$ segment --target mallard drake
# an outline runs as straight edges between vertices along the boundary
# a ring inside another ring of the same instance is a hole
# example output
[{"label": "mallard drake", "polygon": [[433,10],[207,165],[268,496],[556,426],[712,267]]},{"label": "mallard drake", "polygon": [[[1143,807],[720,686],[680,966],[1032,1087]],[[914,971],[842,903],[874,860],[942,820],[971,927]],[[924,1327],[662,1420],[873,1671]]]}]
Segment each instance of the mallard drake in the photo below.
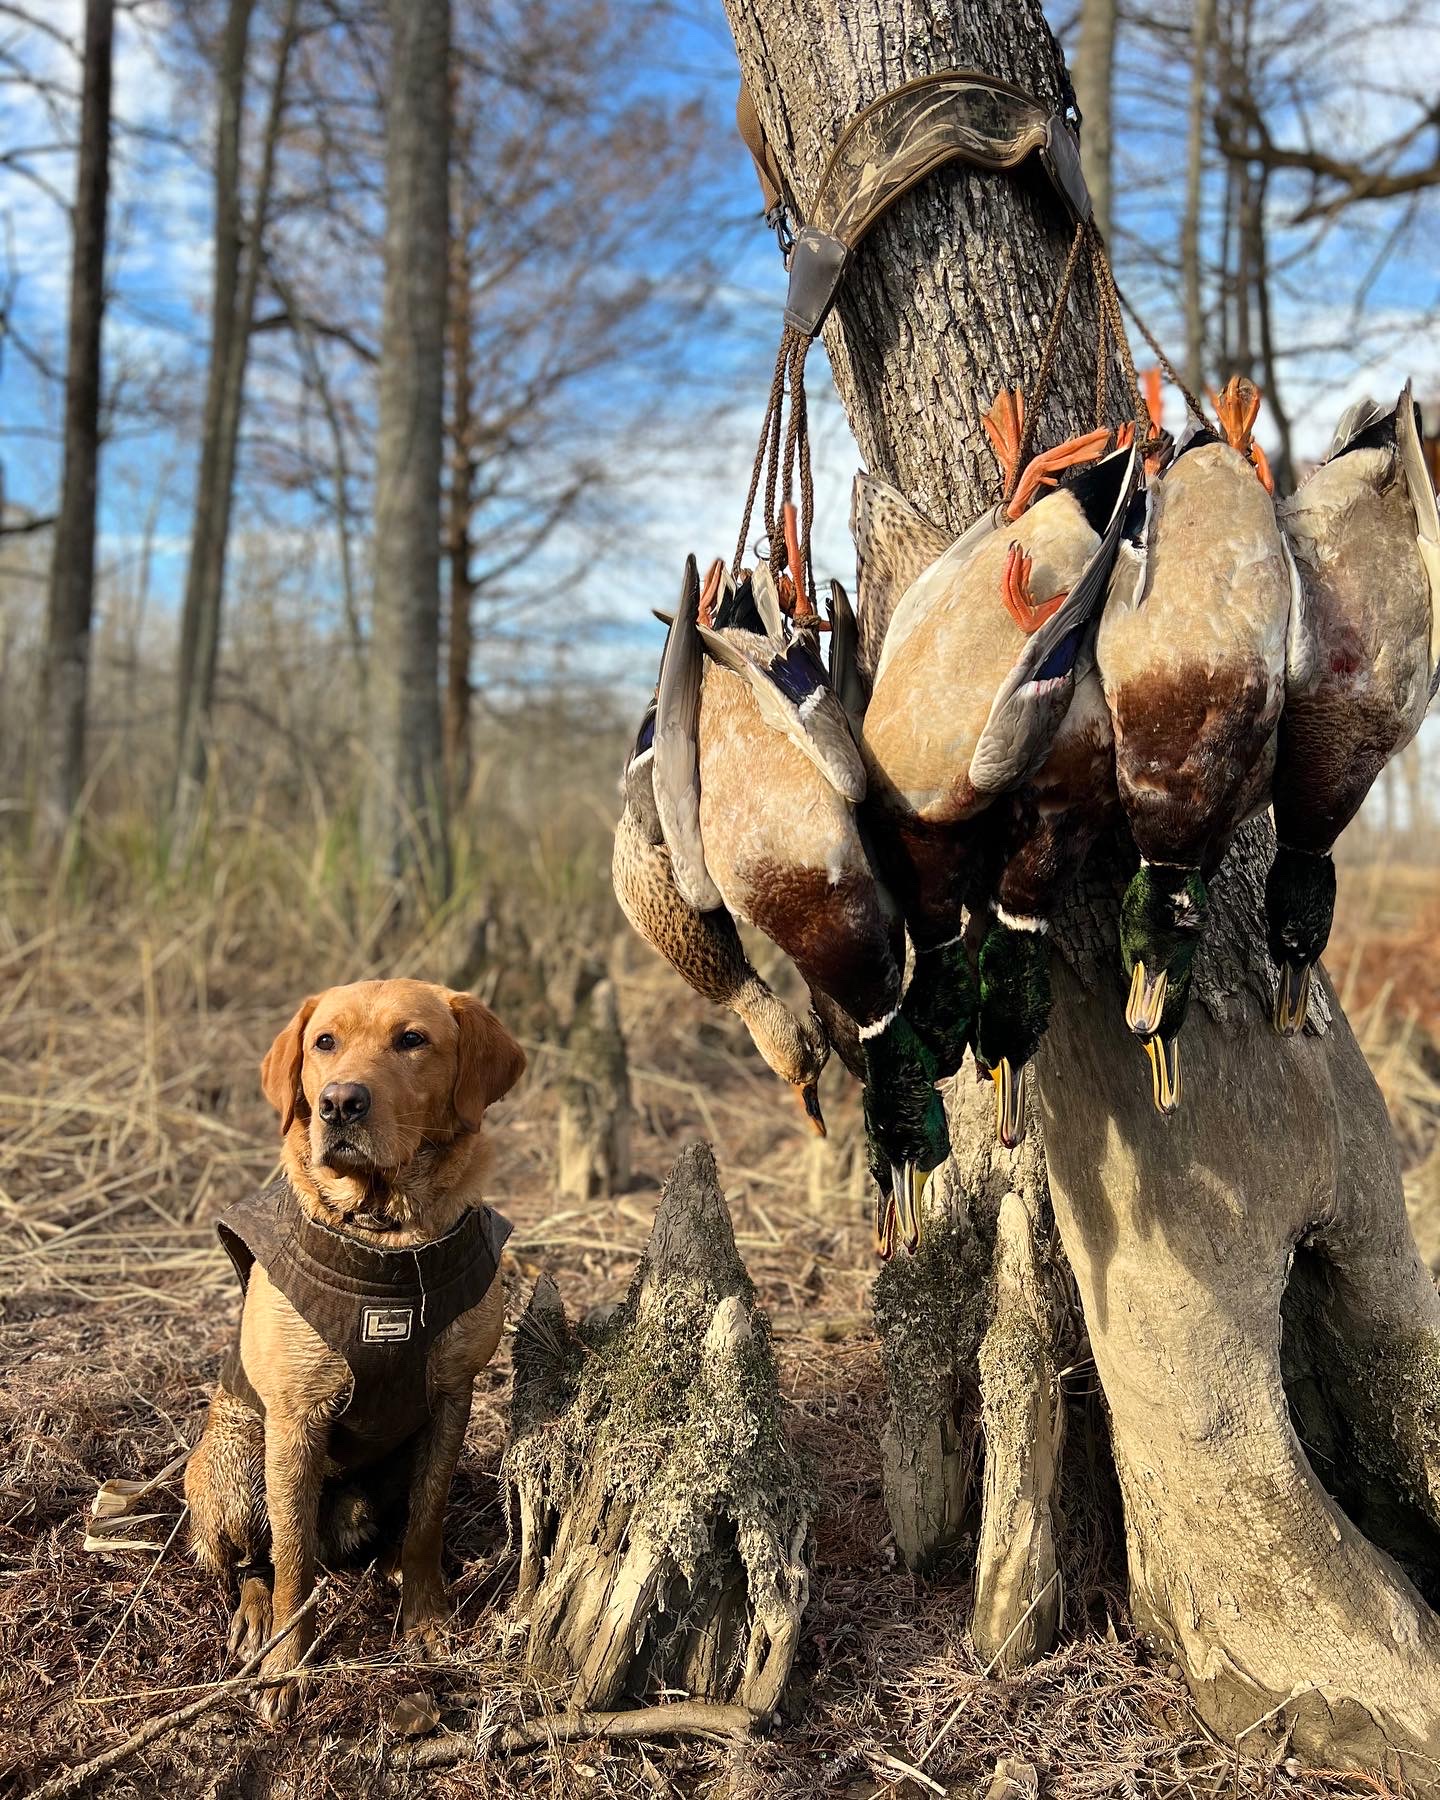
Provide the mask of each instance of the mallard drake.
[{"label": "mallard drake", "polygon": [[1044,761],[1011,797],[1003,863],[995,890],[993,918],[980,947],[976,1058],[993,1072],[997,1093],[997,1134],[1008,1148],[1023,1135],[1023,1070],[1040,1045],[1050,1013],[1049,932],[1054,917],[1099,836],[1120,816],[1111,721],[1093,658],[1087,651],[1071,703]]},{"label": "mallard drake", "polygon": [[[897,598],[893,587],[934,544],[934,528],[892,490],[882,495],[870,477],[851,510],[862,574],[859,614],[861,643],[879,647],[862,737],[881,872],[900,899],[918,958],[904,1007],[923,1032],[929,1004],[955,1014],[948,997],[971,979],[960,915],[990,907],[1010,856],[1020,854],[1011,809],[992,805],[1033,776],[1049,754],[1087,664],[1087,646],[1136,476],[1136,446],[1128,439],[1107,455],[1112,435],[1101,431],[1045,453],[1029,465],[1010,504],[995,508],[925,565]],[[1010,912],[1002,903],[981,944],[980,1057],[996,1082],[998,1132],[1007,1144],[1017,1140],[1024,1107],[1018,1071],[1033,1052],[1048,1017],[1049,985],[1044,916]],[[1017,396],[1001,395],[986,423],[1007,475],[1013,472],[1022,416]],[[943,1074],[958,1066],[965,1039],[942,1020],[936,1043]]]},{"label": "mallard drake", "polygon": [[1272,790],[1278,847],[1266,886],[1267,942],[1280,971],[1274,1014],[1276,1029],[1289,1036],[1305,1023],[1312,970],[1328,942],[1337,886],[1331,851],[1388,760],[1412,740],[1422,721],[1440,675],[1440,515],[1422,447],[1410,384],[1389,412],[1366,398],[1343,415],[1326,459],[1277,510],[1302,578],[1304,631],[1310,646],[1307,670],[1287,687]]},{"label": "mallard drake", "polygon": [[919,1239],[921,1198],[926,1176],[948,1156],[949,1140],[932,1060],[899,1009],[903,970],[901,929],[875,879],[858,827],[856,805],[864,794],[865,772],[844,712],[817,651],[814,631],[786,616],[767,563],[736,588],[723,578],[707,595],[702,621],[697,582],[690,581],[669,639],[658,692],[654,785],[666,841],[671,844],[671,817],[683,833],[693,815],[701,875],[730,915],[761,930],[788,955],[812,991],[849,1017],[861,1045],[872,1161],[888,1178],[889,1196],[882,1195],[879,1242],[888,1251],[897,1233],[912,1249]]},{"label": "mallard drake", "polygon": [[627,761],[622,784],[623,806],[612,849],[612,884],[622,910],[632,927],[701,996],[738,1014],[767,1065],[791,1086],[809,1123],[820,1136],[826,1133],[817,1086],[829,1053],[828,1037],[818,1017],[801,1020],[760,977],[746,956],[735,922],[720,904],[700,911],[681,894],[662,831],[653,788],[655,704],[651,702]]},{"label": "mallard drake", "polygon": [[1298,577],[1277,522],[1264,461],[1251,436],[1260,405],[1259,389],[1238,375],[1215,401],[1225,439],[1202,427],[1193,434],[1131,509],[1098,635],[1097,656],[1114,730],[1118,789],[1142,862],[1122,902],[1120,939],[1123,965],[1130,984],[1125,1017],[1150,1056],[1154,1102],[1161,1112],[1173,1112],[1180,1099],[1178,1036],[1188,1004],[1192,966],[1208,911],[1207,883],[1237,825],[1266,803],[1287,670],[1300,667]]}]

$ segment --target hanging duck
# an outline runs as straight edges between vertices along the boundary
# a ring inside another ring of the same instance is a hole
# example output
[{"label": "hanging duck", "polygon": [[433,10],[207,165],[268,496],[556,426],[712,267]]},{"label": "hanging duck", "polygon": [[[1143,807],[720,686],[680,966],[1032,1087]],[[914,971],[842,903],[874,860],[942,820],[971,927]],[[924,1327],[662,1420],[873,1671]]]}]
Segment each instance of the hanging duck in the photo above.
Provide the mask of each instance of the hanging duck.
[{"label": "hanging duck", "polygon": [[[996,1083],[998,1134],[1008,1145],[1018,1141],[1023,1121],[1022,1071],[1043,1033],[1050,1009],[1046,920],[1066,877],[1040,878],[1046,854],[1015,835],[1012,808],[992,804],[1029,780],[1045,763],[1088,665],[1087,646],[1138,469],[1135,445],[1102,430],[1044,453],[1027,466],[1009,503],[987,513],[896,594],[890,572],[908,573],[934,542],[933,529],[891,491],[882,510],[871,490],[857,497],[854,513],[862,574],[859,615],[861,644],[880,643],[862,738],[871,788],[867,808],[882,875],[899,899],[918,955],[904,1010],[935,1049],[942,1074],[957,1068],[969,1033],[952,1028],[960,1012],[950,998],[973,979],[960,925],[964,908],[980,916],[1000,897],[981,944],[976,1056]],[[987,418],[987,428],[1008,476],[1018,459],[1023,415],[1018,396],[1003,394]],[[1057,764],[1065,796],[1091,760],[1092,717]],[[1044,911],[1009,910],[1001,888]]]},{"label": "hanging duck", "polygon": [[904,962],[902,930],[876,883],[859,831],[855,808],[865,789],[864,769],[842,707],[816,650],[814,630],[786,615],[767,563],[735,588],[725,578],[707,590],[703,606],[690,579],[670,637],[660,679],[655,747],[655,793],[665,838],[683,883],[704,881],[730,915],[761,930],[789,956],[817,999],[852,1021],[859,1042],[871,1160],[883,1182],[877,1237],[887,1254],[897,1236],[913,1249],[918,1242],[924,1180],[948,1155],[949,1141],[932,1059],[899,1011]]},{"label": "hanging duck", "polygon": [[1125,1019],[1150,1056],[1154,1104],[1171,1113],[1180,1100],[1179,1036],[1208,907],[1208,883],[1236,827],[1268,802],[1275,740],[1287,676],[1303,672],[1298,577],[1276,519],[1268,471],[1252,436],[1262,397],[1253,383],[1236,375],[1215,402],[1225,438],[1200,427],[1131,510],[1098,636],[1097,657],[1114,731],[1118,791],[1142,860],[1121,904],[1122,963],[1130,982]]},{"label": "hanging duck", "polygon": [[[696,907],[681,893],[660,823],[653,785],[656,706],[651,702],[627,762],[622,785],[623,805],[613,845],[612,881],[619,904],[631,926],[704,998],[739,1015],[766,1064],[791,1086],[809,1123],[820,1136],[826,1134],[817,1086],[829,1053],[828,1038],[818,1018],[801,1021],[758,975],[746,955],[733,919],[716,896],[706,908]],[[686,571],[687,592],[696,573],[692,560]],[[682,593],[681,617],[687,612]]]},{"label": "hanging duck", "polygon": [[1423,451],[1411,387],[1408,383],[1389,412],[1367,398],[1345,412],[1325,460],[1279,508],[1279,520],[1300,571],[1309,670],[1286,688],[1273,789],[1278,848],[1266,885],[1267,943],[1280,972],[1273,1016],[1277,1031],[1291,1036],[1305,1025],[1312,971],[1328,940],[1335,900],[1334,842],[1358,811],[1384,764],[1415,737],[1440,677],[1440,514]]}]

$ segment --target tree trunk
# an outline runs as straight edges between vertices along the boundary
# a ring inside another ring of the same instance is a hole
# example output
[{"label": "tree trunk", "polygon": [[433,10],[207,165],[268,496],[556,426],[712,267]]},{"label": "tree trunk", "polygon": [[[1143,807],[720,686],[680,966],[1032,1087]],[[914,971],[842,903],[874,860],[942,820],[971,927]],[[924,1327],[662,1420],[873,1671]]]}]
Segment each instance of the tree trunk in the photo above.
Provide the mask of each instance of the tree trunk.
[{"label": "tree trunk", "polygon": [[1200,232],[1203,191],[1206,101],[1208,92],[1210,50],[1214,32],[1215,0],[1194,0],[1186,146],[1186,181],[1180,240],[1186,335],[1186,382],[1193,393],[1200,394],[1207,378],[1205,343]]},{"label": "tree trunk", "polygon": [[556,1194],[559,1201],[582,1202],[623,1192],[630,1181],[632,1110],[626,1044],[620,1025],[615,984],[597,972],[579,1003],[565,1040],[568,1062],[561,1090],[558,1136]]},{"label": "tree trunk", "polygon": [[647,1248],[623,1305],[571,1331],[554,1284],[542,1276],[517,1333],[510,1442],[503,1470],[518,1503],[521,1537],[516,1610],[526,1619],[531,1667],[567,1682],[569,1707],[596,1710],[681,1689],[691,1697],[732,1702],[767,1717],[779,1703],[796,1649],[808,1590],[813,1488],[788,1442],[768,1326],[741,1261],[709,1146],[696,1143],[682,1153],[665,1184]]},{"label": "tree trunk", "polygon": [[[1117,935],[1117,899],[1130,868],[1116,846],[1101,847],[1056,935],[1054,1020],[1035,1067],[1049,1193],[1106,1394],[1123,1496],[1135,1619],[1185,1670],[1200,1714],[1242,1750],[1264,1751],[1286,1735],[1309,1761],[1404,1770],[1417,1789],[1434,1793],[1440,1748],[1440,1622],[1387,1549],[1427,1583],[1440,1504],[1440,1301],[1410,1237],[1384,1104],[1332,996],[1333,1024],[1292,1043],[1273,1035],[1260,908],[1271,834],[1258,825],[1240,834],[1219,879],[1185,1042],[1186,1100],[1169,1121],[1153,1110],[1144,1060],[1124,1026]],[[976,417],[999,385],[1032,379],[1069,232],[1026,182],[954,172],[925,183],[882,220],[855,262],[825,338],[840,392],[867,463],[956,530],[997,492]],[[998,10],[975,0],[917,9],[877,0],[838,15],[821,0],[726,0],[748,88],[802,211],[842,119],[889,87],[947,64],[978,64],[1057,100],[1064,78],[1037,0]],[[947,1292],[927,1262],[952,1237],[961,1249],[948,1292],[974,1282],[972,1245],[1008,1159],[966,1115],[962,1077],[952,1117],[957,1153],[938,1190],[954,1208],[980,1189],[968,1234],[943,1213],[910,1278]],[[1019,1390],[1032,1425],[1004,1446],[1008,1478],[986,1494],[1028,1494],[1029,1604],[1039,1616],[1046,1554],[1039,1496],[1047,1415],[1044,1333]],[[1289,1421],[1280,1325],[1292,1261],[1300,1250],[1312,1272],[1286,1312],[1287,1369],[1347,1450],[1347,1476],[1377,1542],[1368,1541],[1324,1489]],[[1046,439],[1087,424],[1095,311],[1086,286],[1060,357]],[[1000,1241],[1022,1248],[995,1270],[996,1320],[1027,1288],[1031,1256],[1013,1209]],[[933,1418],[953,1420],[966,1398],[960,1380],[936,1395]],[[908,1280],[903,1263],[884,1274],[891,1291]]]},{"label": "tree trunk", "polygon": [[1098,226],[1107,240],[1111,237],[1112,162],[1113,158],[1112,111],[1118,0],[1082,0],[1074,72],[1075,95],[1082,117],[1082,162]]},{"label": "tree trunk", "polygon": [[370,852],[379,868],[393,876],[418,863],[438,891],[445,887],[439,670],[440,552],[448,222],[450,0],[390,0],[391,80],[387,118],[385,268],[375,502],[375,581],[370,690],[376,770],[367,820]]},{"label": "tree trunk", "polygon": [[471,234],[476,228],[474,199],[470,191],[469,121],[460,119],[452,109],[452,123],[457,139],[454,167],[454,226],[451,246],[450,351],[451,405],[447,545],[449,569],[444,734],[444,757],[450,805],[461,805],[468,791],[472,772],[471,720],[474,586],[472,567],[471,522],[475,504],[474,380]]},{"label": "tree trunk", "polygon": [[37,791],[36,823],[38,840],[52,848],[63,838],[81,794],[84,779],[86,718],[91,622],[93,613],[106,228],[108,189],[114,0],[87,0],[80,144],[73,226],[62,487],[50,575],[42,703],[43,747]]},{"label": "tree trunk", "polygon": [[288,61],[298,34],[298,0],[288,0],[273,73],[250,225],[247,233],[241,211],[241,147],[248,40],[255,0],[231,0],[224,36],[219,83],[219,119],[215,179],[215,266],[212,293],[211,338],[201,455],[182,617],[177,710],[177,755],[173,814],[175,851],[183,856],[194,826],[205,779],[222,618],[226,564],[248,351],[263,256],[263,244],[284,110]]}]

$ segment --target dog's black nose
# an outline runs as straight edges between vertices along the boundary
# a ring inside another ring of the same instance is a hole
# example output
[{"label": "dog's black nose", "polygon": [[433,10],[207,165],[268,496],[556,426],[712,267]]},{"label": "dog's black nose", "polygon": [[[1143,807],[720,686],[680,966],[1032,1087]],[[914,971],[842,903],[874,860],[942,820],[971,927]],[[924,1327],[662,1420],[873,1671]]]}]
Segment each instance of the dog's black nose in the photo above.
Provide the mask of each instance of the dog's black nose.
[{"label": "dog's black nose", "polygon": [[370,1090],[362,1084],[345,1082],[330,1082],[322,1089],[317,1103],[321,1120],[328,1124],[352,1124],[365,1117],[370,1108],[371,1100]]}]

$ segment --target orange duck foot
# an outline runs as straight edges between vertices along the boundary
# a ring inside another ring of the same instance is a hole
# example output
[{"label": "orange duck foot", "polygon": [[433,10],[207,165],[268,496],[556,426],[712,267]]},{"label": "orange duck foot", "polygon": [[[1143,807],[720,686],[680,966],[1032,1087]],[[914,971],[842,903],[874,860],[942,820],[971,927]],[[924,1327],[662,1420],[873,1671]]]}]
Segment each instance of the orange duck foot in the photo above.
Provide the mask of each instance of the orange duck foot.
[{"label": "orange duck foot", "polygon": [[1054,486],[1060,471],[1094,460],[1103,453],[1110,441],[1111,433],[1105,429],[1099,429],[1054,447],[1034,457],[1027,466],[1007,507],[1007,515],[1012,521],[1018,519],[1035,498],[1042,487]]},{"label": "orange duck foot", "polygon": [[709,628],[713,626],[715,608],[722,586],[726,569],[723,559],[716,557],[708,571],[699,601],[698,614],[700,623]]},{"label": "orange duck foot", "polygon": [[1034,560],[1017,543],[1011,542],[1002,578],[1002,599],[1012,619],[1027,636],[1032,634],[1056,612],[1068,596],[1068,590],[1060,592],[1049,599],[1038,603],[1033,600],[1029,585]]},{"label": "orange duck foot", "polygon": [[1003,483],[1008,492],[1018,458],[1024,422],[1024,400],[1022,390],[1018,387],[1012,390],[1003,389],[998,392],[990,409],[982,418],[982,424],[1000,469]]},{"label": "orange duck foot", "polygon": [[1263,396],[1261,390],[1246,377],[1237,374],[1231,377],[1219,396],[1211,391],[1211,398],[1227,442],[1250,461],[1267,492],[1274,494],[1274,482],[1265,453],[1252,440],[1253,429],[1258,417]]}]

